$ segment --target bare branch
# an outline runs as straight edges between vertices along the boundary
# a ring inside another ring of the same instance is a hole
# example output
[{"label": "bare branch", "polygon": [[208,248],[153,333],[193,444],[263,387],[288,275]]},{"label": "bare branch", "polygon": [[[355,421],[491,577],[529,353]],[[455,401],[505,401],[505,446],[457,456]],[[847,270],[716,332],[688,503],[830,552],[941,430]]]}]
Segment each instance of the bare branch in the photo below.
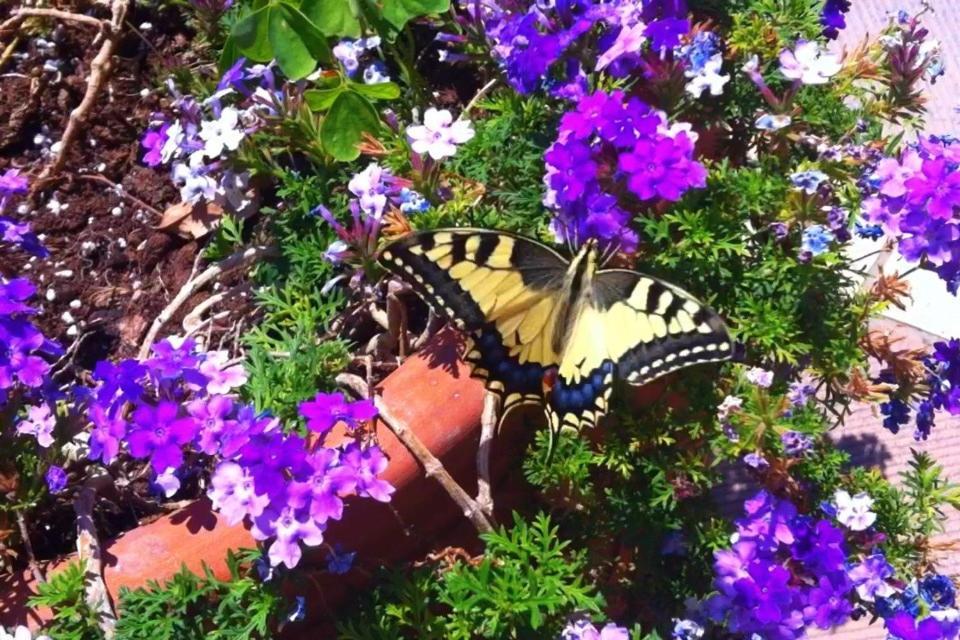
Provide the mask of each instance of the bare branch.
[{"label": "bare branch", "polygon": [[107,24],[108,28],[104,30],[106,35],[97,54],[93,59],[85,93],[79,105],[71,111],[66,126],[59,142],[59,149],[49,164],[44,168],[35,184],[39,184],[62,170],[69,150],[85,123],[101,89],[108,77],[111,69],[112,57],[119,41],[119,37],[131,0],[111,0],[111,18],[108,23],[94,19],[98,25]]},{"label": "bare branch", "polygon": [[93,512],[96,493],[92,487],[84,486],[79,492],[74,502],[74,507],[77,517],[78,536],[77,540],[78,558],[84,569],[85,583],[85,599],[88,606],[93,610],[98,612],[98,621],[105,640],[113,640],[116,617],[102,573],[102,552],[93,517]]},{"label": "bare branch", "polygon": [[493,531],[493,526],[484,513],[482,509],[452,477],[442,464],[404,422],[396,418],[380,397],[375,397],[374,401],[382,421],[399,439],[424,468],[427,476],[436,480],[444,489],[480,533],[488,533]]},{"label": "bare branch", "polygon": [[202,272],[190,278],[166,307],[161,312],[153,322],[141,345],[138,356],[141,360],[148,356],[152,345],[163,326],[170,321],[184,303],[199,289],[219,276],[252,260],[276,254],[276,248],[269,246],[255,246],[236,252],[222,261],[211,266]]},{"label": "bare branch", "polygon": [[12,30],[29,17],[48,17],[67,22],[73,22],[109,31],[111,27],[111,21],[101,19],[81,14],[50,8],[44,8],[22,7],[14,11],[12,16],[0,25],[0,34]]},{"label": "bare branch", "polygon": [[39,584],[47,580],[36,559],[29,534],[29,530],[25,513],[22,509],[16,511],[16,519],[19,529],[30,569],[35,581]]},{"label": "bare branch", "polygon": [[496,432],[500,410],[500,395],[489,390],[485,392],[483,411],[481,417],[481,433],[477,456],[478,491],[476,500],[488,518],[493,519],[494,504],[491,489],[490,474],[490,460],[492,448],[492,442]]}]

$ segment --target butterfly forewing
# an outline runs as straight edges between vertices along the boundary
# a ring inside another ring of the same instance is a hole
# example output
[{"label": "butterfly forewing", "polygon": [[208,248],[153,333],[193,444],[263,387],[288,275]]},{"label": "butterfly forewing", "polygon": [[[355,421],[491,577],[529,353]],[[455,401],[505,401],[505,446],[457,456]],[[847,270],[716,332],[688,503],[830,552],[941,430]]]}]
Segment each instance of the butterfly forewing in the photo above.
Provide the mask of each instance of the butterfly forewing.
[{"label": "butterfly forewing", "polygon": [[505,394],[505,408],[523,402],[542,402],[542,382],[545,370],[557,366],[559,357],[551,345],[557,306],[567,262],[548,247],[528,239],[503,233],[469,229],[451,229],[416,233],[396,241],[382,250],[381,261],[388,269],[408,280],[439,312],[453,320],[472,336],[466,359],[474,366],[475,375],[488,379],[488,386]]}]

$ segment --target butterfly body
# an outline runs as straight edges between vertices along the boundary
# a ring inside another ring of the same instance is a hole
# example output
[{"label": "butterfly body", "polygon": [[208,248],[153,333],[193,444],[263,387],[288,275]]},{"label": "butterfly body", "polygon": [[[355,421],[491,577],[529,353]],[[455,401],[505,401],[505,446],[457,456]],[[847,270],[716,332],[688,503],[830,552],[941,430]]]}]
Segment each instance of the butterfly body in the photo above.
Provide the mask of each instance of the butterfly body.
[{"label": "butterfly body", "polygon": [[410,234],[386,246],[380,255],[384,267],[407,280],[441,314],[449,318],[470,337],[466,358],[473,368],[473,374],[485,380],[488,388],[504,396],[504,413],[521,404],[543,404],[552,429],[592,427],[606,412],[614,378],[638,385],[691,364],[729,359],[733,348],[722,319],[688,293],[669,283],[628,270],[602,268],[599,248],[588,240],[570,261],[539,242],[518,235],[475,229],[443,229]]}]

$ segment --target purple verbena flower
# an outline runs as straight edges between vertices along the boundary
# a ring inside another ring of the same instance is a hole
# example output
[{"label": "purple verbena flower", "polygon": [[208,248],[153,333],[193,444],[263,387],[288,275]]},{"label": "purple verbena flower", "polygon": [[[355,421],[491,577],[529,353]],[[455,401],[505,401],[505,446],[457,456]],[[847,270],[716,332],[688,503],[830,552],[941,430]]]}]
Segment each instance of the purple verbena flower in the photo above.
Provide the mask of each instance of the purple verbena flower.
[{"label": "purple verbena flower", "polygon": [[34,436],[41,447],[48,448],[53,444],[54,440],[53,432],[56,425],[56,420],[55,416],[51,414],[50,407],[44,403],[40,405],[27,407],[27,418],[21,419],[17,426],[17,433],[21,435],[30,435]]},{"label": "purple verbena flower", "polygon": [[355,402],[348,402],[342,393],[324,393],[320,392],[312,401],[300,403],[299,412],[306,420],[307,427],[312,431],[319,433],[327,433],[338,421],[342,421],[352,428],[377,416],[377,410],[371,400],[363,400]]},{"label": "purple verbena flower", "polygon": [[62,492],[67,487],[68,479],[66,472],[62,467],[55,465],[51,465],[45,474],[44,478],[50,493],[55,494]]},{"label": "purple verbena flower", "polygon": [[189,443],[195,437],[199,427],[196,420],[191,417],[180,417],[178,404],[170,401],[161,401],[156,405],[141,405],[133,412],[133,428],[127,436],[127,441],[130,452],[136,458],[150,458],[151,465],[157,473],[163,473],[169,468],[178,468],[183,462],[183,446]]}]

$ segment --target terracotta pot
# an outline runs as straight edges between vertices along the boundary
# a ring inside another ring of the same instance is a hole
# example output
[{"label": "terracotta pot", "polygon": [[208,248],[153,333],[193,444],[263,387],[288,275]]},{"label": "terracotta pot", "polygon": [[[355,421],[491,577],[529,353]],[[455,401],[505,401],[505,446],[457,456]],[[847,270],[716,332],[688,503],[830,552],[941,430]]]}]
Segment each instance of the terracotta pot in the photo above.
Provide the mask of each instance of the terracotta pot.
[{"label": "terracotta pot", "polygon": [[[456,333],[444,332],[384,380],[379,393],[396,418],[404,421],[470,492],[475,491],[475,454],[484,394],[482,383],[469,377],[469,369],[459,358],[460,341]],[[386,426],[379,422],[375,426],[379,444],[391,461],[383,477],[398,489],[389,506],[367,499],[351,500],[343,520],[330,526],[327,541],[357,552],[364,560],[393,562],[430,547],[448,531],[456,528],[463,516],[437,483],[426,478],[416,460]],[[220,578],[228,576],[225,560],[228,550],[254,546],[255,542],[243,526],[230,526],[210,509],[210,503],[205,499],[104,543],[104,579],[115,602],[121,587],[143,587],[148,580],[166,581],[184,566],[197,573],[206,565]],[[0,578],[0,624],[40,623],[49,616],[49,611],[29,611],[25,602],[36,590],[28,572]],[[345,595],[342,585],[363,582],[340,578],[330,594],[325,591],[315,602],[337,602]],[[50,564],[46,570],[54,575],[74,559],[70,556]],[[306,563],[320,563],[325,553],[315,551],[306,555]]]}]

